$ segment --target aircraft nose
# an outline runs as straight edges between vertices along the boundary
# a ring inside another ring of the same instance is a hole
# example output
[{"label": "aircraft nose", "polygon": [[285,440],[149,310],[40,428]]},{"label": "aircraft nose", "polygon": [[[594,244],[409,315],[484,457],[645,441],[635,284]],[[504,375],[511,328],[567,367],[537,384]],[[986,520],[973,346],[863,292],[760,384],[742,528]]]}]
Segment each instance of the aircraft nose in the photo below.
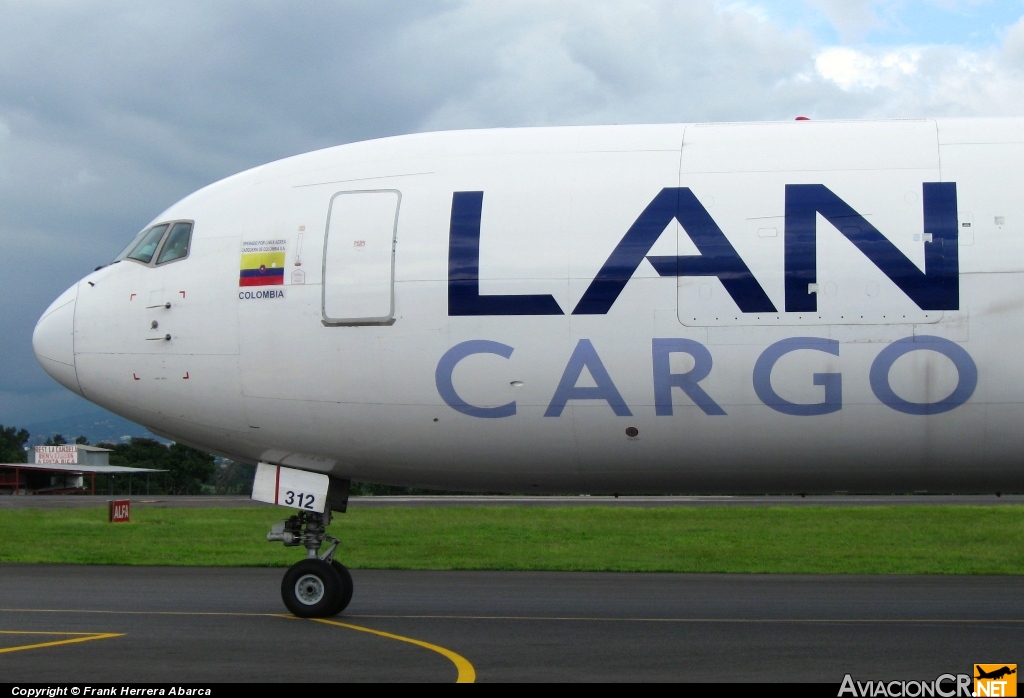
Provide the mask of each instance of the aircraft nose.
[{"label": "aircraft nose", "polygon": [[39,319],[35,327],[32,340],[34,352],[38,362],[47,373],[63,386],[81,395],[82,393],[76,372],[74,350],[74,319],[78,285],[76,283],[55,300]]}]

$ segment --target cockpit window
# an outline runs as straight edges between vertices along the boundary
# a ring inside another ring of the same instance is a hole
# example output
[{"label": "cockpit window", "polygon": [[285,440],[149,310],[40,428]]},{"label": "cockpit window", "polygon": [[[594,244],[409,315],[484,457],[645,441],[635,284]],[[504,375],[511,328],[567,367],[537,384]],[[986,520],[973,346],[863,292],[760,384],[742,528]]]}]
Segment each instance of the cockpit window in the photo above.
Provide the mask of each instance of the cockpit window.
[{"label": "cockpit window", "polygon": [[111,263],[117,263],[127,258],[147,266],[159,265],[186,258],[189,254],[191,237],[194,225],[193,221],[174,221],[158,224],[139,233],[135,238]]},{"label": "cockpit window", "polygon": [[162,224],[153,227],[143,235],[139,242],[127,256],[128,259],[136,260],[145,264],[149,264],[153,257],[156,251],[160,241],[169,224]]},{"label": "cockpit window", "polygon": [[133,239],[112,261],[113,264],[126,258],[131,251],[134,250],[138,243],[149,231],[149,229],[145,229],[139,232]]},{"label": "cockpit window", "polygon": [[163,245],[157,260],[157,265],[163,264],[168,262],[186,257],[188,255],[190,239],[192,230],[192,224],[187,222],[179,222],[174,224]]}]

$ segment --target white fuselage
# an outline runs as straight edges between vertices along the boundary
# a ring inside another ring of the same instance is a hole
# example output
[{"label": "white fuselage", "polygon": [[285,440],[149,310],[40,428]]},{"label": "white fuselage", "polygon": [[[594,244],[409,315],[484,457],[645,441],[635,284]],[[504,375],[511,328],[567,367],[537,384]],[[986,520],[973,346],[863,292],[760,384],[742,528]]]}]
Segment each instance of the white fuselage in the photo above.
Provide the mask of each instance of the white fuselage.
[{"label": "white fuselage", "polygon": [[37,326],[34,345],[44,369],[84,397],[166,436],[239,459],[276,463],[365,481],[461,489],[536,492],[1008,491],[1024,488],[1024,196],[1024,120],[903,121],[669,125],[489,130],[414,135],[346,145],[275,162],[215,183],[172,206],[154,221],[194,221],[188,256],[158,267],[123,259],[90,274],[52,305]]}]

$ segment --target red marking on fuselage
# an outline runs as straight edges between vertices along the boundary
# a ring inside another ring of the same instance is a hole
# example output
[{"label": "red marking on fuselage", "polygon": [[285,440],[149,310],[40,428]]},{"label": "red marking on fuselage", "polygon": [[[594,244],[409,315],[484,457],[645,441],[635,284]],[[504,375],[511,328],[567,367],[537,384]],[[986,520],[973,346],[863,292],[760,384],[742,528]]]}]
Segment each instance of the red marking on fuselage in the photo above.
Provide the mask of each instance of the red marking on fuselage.
[{"label": "red marking on fuselage", "polygon": [[133,371],[133,377],[136,381],[140,380],[140,376],[139,378]]},{"label": "red marking on fuselage", "polygon": [[280,477],[280,466],[275,466],[276,470],[275,487],[275,500],[274,502],[277,506],[279,497]]},{"label": "red marking on fuselage", "polygon": [[128,300],[132,301],[137,294],[136,293],[131,293],[130,295],[130,299]]},{"label": "red marking on fuselage", "polygon": [[186,372],[186,373],[183,377],[184,380],[188,380],[189,378],[189,372]]},{"label": "red marking on fuselage", "polygon": [[186,292],[182,290],[183,291],[179,291],[179,292],[183,299],[184,298],[186,297]]}]

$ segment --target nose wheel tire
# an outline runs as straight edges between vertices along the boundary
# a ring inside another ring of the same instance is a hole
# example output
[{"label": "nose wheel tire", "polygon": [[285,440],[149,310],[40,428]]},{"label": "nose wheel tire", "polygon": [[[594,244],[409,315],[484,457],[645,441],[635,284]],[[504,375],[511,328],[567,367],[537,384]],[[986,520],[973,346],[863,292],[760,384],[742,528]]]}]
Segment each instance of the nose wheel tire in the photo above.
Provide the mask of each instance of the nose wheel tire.
[{"label": "nose wheel tire", "polygon": [[331,615],[335,615],[343,611],[348,605],[352,598],[354,587],[350,573],[346,567],[336,560],[332,560],[331,565],[340,577],[342,584],[341,589],[337,601],[337,607]]},{"label": "nose wheel tire", "polygon": [[296,616],[306,618],[329,617],[341,612],[351,599],[353,588],[351,577],[345,567],[336,561],[330,563],[317,559],[305,559],[289,568],[282,581],[282,598],[286,607]]}]

